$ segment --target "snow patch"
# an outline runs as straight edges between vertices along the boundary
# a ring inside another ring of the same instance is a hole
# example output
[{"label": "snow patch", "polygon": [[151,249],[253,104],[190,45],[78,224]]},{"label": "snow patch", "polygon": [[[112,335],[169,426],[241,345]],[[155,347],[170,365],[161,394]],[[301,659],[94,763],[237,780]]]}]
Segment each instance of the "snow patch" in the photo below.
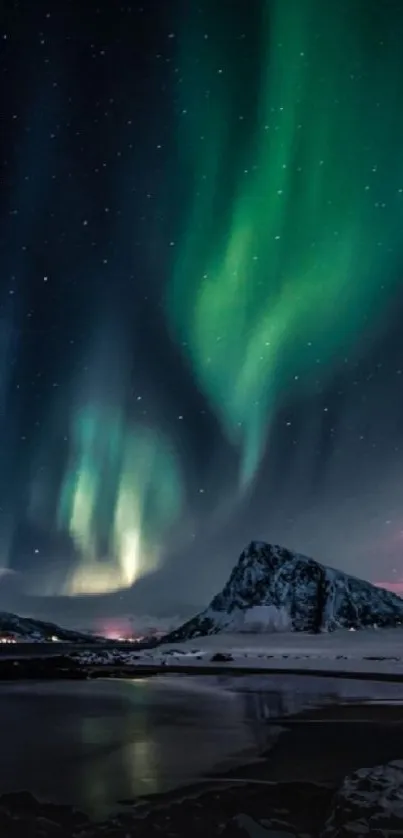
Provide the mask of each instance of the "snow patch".
[{"label": "snow patch", "polygon": [[273,605],[262,605],[258,606],[254,606],[243,613],[243,623],[239,630],[249,632],[256,633],[267,632],[281,632],[290,631],[292,628],[290,617],[285,607],[277,607]]}]

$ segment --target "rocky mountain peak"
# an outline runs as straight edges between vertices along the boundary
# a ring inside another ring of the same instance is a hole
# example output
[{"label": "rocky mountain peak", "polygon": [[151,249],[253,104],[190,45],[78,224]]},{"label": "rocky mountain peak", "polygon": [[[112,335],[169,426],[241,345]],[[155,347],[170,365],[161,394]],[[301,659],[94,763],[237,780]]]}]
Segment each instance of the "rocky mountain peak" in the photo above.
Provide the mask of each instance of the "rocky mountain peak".
[{"label": "rocky mountain peak", "polygon": [[371,626],[394,626],[403,622],[403,600],[391,592],[378,588],[367,582],[326,566],[313,559],[280,546],[252,540],[242,552],[221,592],[216,595],[207,608],[183,626],[167,636],[166,640],[176,642],[198,636],[222,632],[249,631],[260,623],[260,631],[281,630],[316,632],[333,630],[337,628],[361,628]]}]

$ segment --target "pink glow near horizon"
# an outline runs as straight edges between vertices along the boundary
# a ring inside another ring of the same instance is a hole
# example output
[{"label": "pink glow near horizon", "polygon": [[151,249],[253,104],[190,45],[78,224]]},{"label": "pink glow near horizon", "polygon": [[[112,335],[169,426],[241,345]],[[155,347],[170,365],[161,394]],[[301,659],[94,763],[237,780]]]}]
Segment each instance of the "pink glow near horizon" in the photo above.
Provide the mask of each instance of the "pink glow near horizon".
[{"label": "pink glow near horizon", "polygon": [[376,587],[383,588],[397,594],[403,594],[403,579],[395,582],[389,581],[379,581],[373,583]]}]

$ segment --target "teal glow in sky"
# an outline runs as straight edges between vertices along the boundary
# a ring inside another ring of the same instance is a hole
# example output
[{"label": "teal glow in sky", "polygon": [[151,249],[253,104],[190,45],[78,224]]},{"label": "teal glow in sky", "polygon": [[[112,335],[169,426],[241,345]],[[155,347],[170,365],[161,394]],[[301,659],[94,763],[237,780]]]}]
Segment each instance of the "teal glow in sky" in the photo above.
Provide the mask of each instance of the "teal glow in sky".
[{"label": "teal glow in sky", "polygon": [[66,575],[51,574],[42,593],[87,594],[110,593],[129,588],[143,576],[156,570],[171,526],[178,519],[182,504],[182,484],[174,451],[161,432],[138,421],[130,420],[123,406],[129,388],[125,368],[127,345],[119,330],[110,328],[102,320],[98,335],[90,342],[86,366],[72,389],[72,408],[67,420],[68,455],[63,464],[61,481],[56,496],[49,492],[52,459],[56,454],[48,437],[42,444],[50,466],[33,481],[30,508],[31,519],[46,531],[49,527],[61,535],[67,533],[75,550],[76,560]]},{"label": "teal glow in sky", "polygon": [[[183,169],[191,185],[168,298],[168,311],[177,338],[185,341],[192,370],[221,421],[229,440],[241,450],[243,481],[249,481],[256,472],[271,423],[285,394],[297,387],[307,393],[314,385],[319,362],[330,378],[346,352],[361,350],[368,324],[378,324],[400,278],[398,270],[403,222],[403,120],[397,104],[403,100],[403,51],[386,15],[377,14],[373,3],[364,20],[362,0],[325,3],[321,0],[268,0],[262,4],[257,59],[240,40],[230,40],[232,6],[224,3],[222,10],[211,0],[202,16],[197,6],[187,12],[181,37],[180,60],[178,138]],[[252,80],[246,66],[249,59],[256,67]]]}]

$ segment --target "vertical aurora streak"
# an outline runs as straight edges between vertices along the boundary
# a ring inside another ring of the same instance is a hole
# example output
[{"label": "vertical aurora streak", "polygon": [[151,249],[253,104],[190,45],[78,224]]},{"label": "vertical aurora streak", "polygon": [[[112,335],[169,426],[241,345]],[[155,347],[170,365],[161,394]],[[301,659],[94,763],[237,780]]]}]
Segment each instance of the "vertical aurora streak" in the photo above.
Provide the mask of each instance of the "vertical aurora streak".
[{"label": "vertical aurora streak", "polygon": [[156,569],[163,536],[180,511],[181,489],[173,457],[163,440],[147,429],[132,428],[123,421],[122,417],[110,415],[105,407],[93,405],[76,414],[72,435],[72,451],[70,463],[61,492],[58,518],[60,527],[70,533],[80,558],[79,565],[69,579],[65,592],[72,594],[83,593],[105,593],[127,588],[143,575]]},{"label": "vertical aurora streak", "polygon": [[[61,427],[60,415],[67,410],[68,454],[63,463],[61,483],[54,482],[56,506],[49,496],[49,471],[32,484],[30,511],[32,519],[45,530],[54,529],[69,536],[75,555],[75,562],[61,578],[57,573],[46,582],[47,594],[104,594],[129,588],[140,578],[158,567],[163,540],[169,537],[169,530],[181,511],[182,489],[178,465],[169,444],[158,430],[134,421],[124,406],[130,390],[127,373],[127,343],[124,332],[114,327],[111,312],[108,318],[99,318],[99,326],[86,354],[87,362],[82,373],[69,391],[69,405],[60,407],[52,419],[52,426]],[[50,462],[56,450],[57,439],[53,446],[49,429],[48,438],[42,441],[42,448]]]},{"label": "vertical aurora streak", "polygon": [[[179,131],[181,158],[192,184],[172,282],[168,290],[167,309],[175,335],[185,343],[194,373],[220,418],[227,436],[242,452],[241,482],[248,482],[255,474],[271,422],[284,394],[294,387],[309,392],[313,385],[316,357],[330,376],[346,350],[359,351],[366,326],[381,314],[399,277],[400,242],[403,219],[403,128],[395,107],[403,96],[403,57],[400,37],[385,15],[363,27],[361,0],[323,3],[319,0],[277,0],[262,3],[261,33],[255,33],[261,68],[248,92],[249,106],[240,112],[245,71],[240,41],[230,51],[227,35],[231,30],[230,7],[224,3],[227,14],[220,17],[212,0],[204,18],[196,11],[192,34],[183,33],[180,97],[183,108]],[[368,14],[376,17],[373,4]],[[187,5],[185,29],[189,26]]]}]

